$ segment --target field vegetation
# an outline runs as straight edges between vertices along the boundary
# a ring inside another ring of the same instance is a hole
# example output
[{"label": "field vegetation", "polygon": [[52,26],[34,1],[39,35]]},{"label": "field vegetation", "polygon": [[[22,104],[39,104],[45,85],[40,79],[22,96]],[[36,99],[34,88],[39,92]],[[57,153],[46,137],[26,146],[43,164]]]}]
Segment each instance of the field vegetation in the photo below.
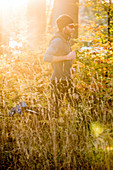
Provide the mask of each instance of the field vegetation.
[{"label": "field vegetation", "polygon": [[72,49],[76,51],[77,57],[72,66],[77,70],[73,76],[73,81],[77,90],[79,91],[82,100],[76,109],[72,108],[64,98],[59,119],[50,118],[46,118],[43,112],[38,115],[32,114],[25,112],[24,115],[15,114],[15,115],[9,118],[9,112],[11,108],[15,106],[18,102],[22,101],[26,102],[28,106],[43,107],[49,107],[50,90],[49,86],[52,69],[51,66],[43,62],[44,53],[47,47],[49,37],[46,40],[47,44],[43,41],[38,52],[31,51],[26,48],[24,44],[21,48],[17,49],[17,47],[13,48],[13,49],[7,46],[1,46],[2,53],[0,56],[0,131],[0,147],[1,169],[77,169],[107,169],[109,170],[113,168],[113,100],[113,79],[112,75],[113,67],[112,53],[113,47],[113,43],[109,48],[107,43],[103,44],[103,51],[94,52],[92,49],[80,51],[83,44],[79,41],[73,44]]}]

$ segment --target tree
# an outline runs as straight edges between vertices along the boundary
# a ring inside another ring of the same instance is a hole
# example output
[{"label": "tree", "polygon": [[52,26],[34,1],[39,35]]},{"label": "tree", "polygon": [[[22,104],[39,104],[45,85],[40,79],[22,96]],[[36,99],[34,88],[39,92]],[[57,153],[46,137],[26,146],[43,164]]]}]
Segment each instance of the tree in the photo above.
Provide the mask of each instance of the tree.
[{"label": "tree", "polygon": [[76,39],[78,36],[78,21],[79,5],[79,0],[69,0],[71,1],[67,0],[54,0],[54,2],[51,18],[51,23],[49,23],[53,26],[55,26],[55,22],[57,17],[62,14],[69,14],[73,19],[76,25],[76,28],[74,36]]},{"label": "tree", "polygon": [[45,31],[46,21],[46,12],[45,14],[46,8],[46,0],[36,1],[38,0],[29,0],[28,3],[27,12],[27,16],[28,32],[28,40],[30,44],[31,47],[35,46],[33,47],[37,46],[37,43],[39,43],[41,36]]},{"label": "tree", "polygon": [[[99,28],[99,26],[103,26],[106,27],[102,30],[101,31],[105,36],[106,34],[106,41],[111,41],[111,38],[113,34],[113,2],[112,4],[111,0],[91,0],[87,1],[87,0],[85,1],[85,5],[84,10],[85,8],[84,14],[88,16],[86,17],[90,20],[94,21],[95,23]],[[90,10],[90,14],[89,12]]]}]

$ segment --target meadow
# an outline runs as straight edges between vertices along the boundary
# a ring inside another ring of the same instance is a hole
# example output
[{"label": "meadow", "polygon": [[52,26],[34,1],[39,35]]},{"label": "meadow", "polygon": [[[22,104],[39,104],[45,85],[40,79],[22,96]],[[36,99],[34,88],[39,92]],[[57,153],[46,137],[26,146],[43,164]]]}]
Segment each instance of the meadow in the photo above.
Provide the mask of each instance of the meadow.
[{"label": "meadow", "polygon": [[22,115],[16,114],[9,118],[9,112],[11,108],[15,106],[18,102],[22,101],[26,102],[28,106],[43,107],[49,107],[50,89],[49,90],[50,77],[53,70],[49,64],[43,62],[44,53],[47,47],[44,40],[40,46],[38,52],[36,52],[29,50],[23,46],[19,49],[6,46],[1,46],[0,65],[0,140],[0,164],[2,170],[11,169],[20,170],[27,169],[56,169],[63,170],[96,169],[109,170],[113,168],[113,93],[113,66],[112,51],[105,53],[106,46],[104,47],[103,52],[96,52],[89,50],[79,51],[80,43],[73,44],[72,49],[76,51],[77,57],[75,61],[74,59],[73,66],[76,71],[73,76],[73,81],[77,90],[79,91],[82,101],[76,109],[72,108],[66,100],[63,101],[60,115],[58,119],[50,118],[45,118],[44,114],[40,115],[31,114],[26,112]]}]

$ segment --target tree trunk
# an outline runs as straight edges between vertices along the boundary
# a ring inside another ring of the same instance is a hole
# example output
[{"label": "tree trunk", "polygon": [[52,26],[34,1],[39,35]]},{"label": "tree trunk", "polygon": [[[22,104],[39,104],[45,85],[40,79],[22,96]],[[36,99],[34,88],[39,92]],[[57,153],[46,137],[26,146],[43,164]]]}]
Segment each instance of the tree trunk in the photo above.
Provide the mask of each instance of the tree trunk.
[{"label": "tree trunk", "polygon": [[46,12],[45,14],[46,8],[46,0],[36,1],[38,0],[29,0],[28,5],[27,12],[28,28],[28,43],[30,44],[31,48],[36,48],[38,43],[39,43],[40,39],[42,35],[45,31],[46,21]]},{"label": "tree trunk", "polygon": [[108,13],[108,41],[110,42],[111,41],[110,36],[110,26],[111,14],[110,15],[111,9],[111,0],[109,0],[109,5],[107,15]]}]

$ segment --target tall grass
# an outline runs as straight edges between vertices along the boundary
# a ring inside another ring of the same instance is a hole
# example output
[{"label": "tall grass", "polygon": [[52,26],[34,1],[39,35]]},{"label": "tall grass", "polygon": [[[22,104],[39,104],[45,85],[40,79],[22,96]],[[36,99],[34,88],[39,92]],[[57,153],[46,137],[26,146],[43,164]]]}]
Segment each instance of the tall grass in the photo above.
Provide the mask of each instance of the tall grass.
[{"label": "tall grass", "polygon": [[[51,67],[43,63],[43,57],[44,53],[43,49],[40,53],[36,53],[27,51],[23,51],[19,54],[15,55],[5,51],[3,55],[0,56],[0,119],[0,151],[1,169],[69,169],[107,169],[109,170],[113,168],[113,124],[112,101],[112,93],[111,76],[106,78],[102,71],[98,72],[95,68],[90,68],[91,64],[84,62],[89,61],[89,57],[84,54],[78,54],[77,60],[75,61],[73,66],[76,68],[76,73],[74,76],[74,80],[75,86],[80,93],[82,101],[76,109],[72,108],[65,99],[63,101],[60,115],[58,119],[52,118],[50,117],[46,119],[43,112],[38,115],[32,114],[26,112],[22,115],[15,114],[13,117],[8,117],[8,111],[20,101],[25,101],[28,106],[35,106],[49,107],[50,90],[48,87],[51,74]],[[104,79],[107,78],[108,84],[106,85],[99,79]]]}]

